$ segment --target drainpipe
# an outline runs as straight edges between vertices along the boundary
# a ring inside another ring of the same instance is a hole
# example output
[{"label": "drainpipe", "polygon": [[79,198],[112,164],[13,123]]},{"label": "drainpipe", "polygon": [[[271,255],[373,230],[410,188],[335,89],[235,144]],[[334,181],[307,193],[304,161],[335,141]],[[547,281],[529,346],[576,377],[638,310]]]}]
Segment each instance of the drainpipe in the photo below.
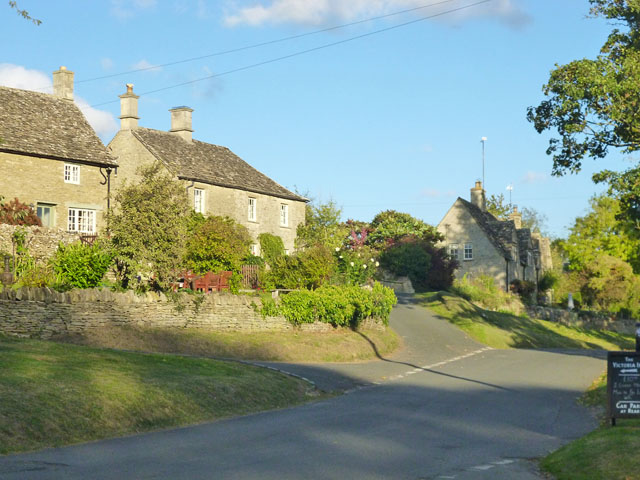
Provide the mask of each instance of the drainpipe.
[{"label": "drainpipe", "polygon": [[188,195],[189,189],[194,187],[195,183],[195,182],[196,181],[192,180],[190,185],[186,186],[186,191],[188,197]]},{"label": "drainpipe", "polygon": [[[110,211],[110,182],[111,174],[113,170],[110,166],[105,169],[106,173],[106,177],[101,166],[100,172],[104,180],[99,183],[102,185],[107,185],[107,213],[111,212]],[[108,215],[107,217],[107,234],[109,231]],[[117,166],[116,171],[117,173]]]}]

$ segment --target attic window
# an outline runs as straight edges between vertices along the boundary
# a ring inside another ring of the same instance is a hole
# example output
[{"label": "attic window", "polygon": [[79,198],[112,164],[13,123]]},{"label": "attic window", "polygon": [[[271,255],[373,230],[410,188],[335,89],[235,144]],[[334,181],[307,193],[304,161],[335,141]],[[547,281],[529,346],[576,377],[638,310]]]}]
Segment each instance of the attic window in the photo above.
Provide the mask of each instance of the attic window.
[{"label": "attic window", "polygon": [[64,183],[79,184],[80,182],[80,166],[71,164],[64,164]]}]

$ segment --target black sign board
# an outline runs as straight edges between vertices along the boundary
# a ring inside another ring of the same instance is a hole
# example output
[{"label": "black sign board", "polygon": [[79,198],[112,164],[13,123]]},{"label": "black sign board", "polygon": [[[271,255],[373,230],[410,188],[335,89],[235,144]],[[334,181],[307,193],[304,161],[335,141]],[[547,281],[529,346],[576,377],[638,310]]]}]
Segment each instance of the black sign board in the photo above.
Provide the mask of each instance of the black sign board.
[{"label": "black sign board", "polygon": [[608,411],[613,426],[616,418],[640,418],[640,352],[628,352],[620,351],[618,352],[608,352],[607,384],[608,402]]}]

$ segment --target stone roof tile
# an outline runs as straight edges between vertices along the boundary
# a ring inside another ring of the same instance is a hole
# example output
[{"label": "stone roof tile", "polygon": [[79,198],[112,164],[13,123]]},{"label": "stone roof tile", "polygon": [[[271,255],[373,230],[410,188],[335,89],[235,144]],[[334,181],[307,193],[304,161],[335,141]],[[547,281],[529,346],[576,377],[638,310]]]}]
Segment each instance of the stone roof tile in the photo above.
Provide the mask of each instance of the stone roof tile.
[{"label": "stone roof tile", "polygon": [[0,87],[0,151],[86,163],[102,166],[117,166],[116,162],[106,149],[75,103],[47,94],[5,87]]},{"label": "stone roof tile", "polygon": [[172,133],[140,127],[132,130],[133,135],[159,160],[163,162],[170,170],[180,178],[220,186],[233,188],[299,201],[308,201],[307,199],[288,190],[275,182],[251,166],[227,148],[195,140],[188,141]]}]

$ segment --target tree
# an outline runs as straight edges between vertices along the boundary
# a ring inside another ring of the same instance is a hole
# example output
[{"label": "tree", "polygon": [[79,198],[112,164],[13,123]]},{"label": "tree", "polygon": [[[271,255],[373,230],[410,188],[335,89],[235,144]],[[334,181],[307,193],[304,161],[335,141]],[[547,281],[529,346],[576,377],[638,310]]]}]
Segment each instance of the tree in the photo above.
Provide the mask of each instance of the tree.
[{"label": "tree", "polygon": [[127,288],[135,277],[148,278],[153,287],[165,289],[177,275],[183,259],[189,209],[185,187],[165,172],[162,166],[157,163],[139,170],[141,180],[139,184],[124,185],[115,196],[115,210],[108,215],[117,278],[123,287]]},{"label": "tree", "polygon": [[593,176],[593,180],[597,183],[605,182],[609,184],[608,194],[616,198],[619,202],[620,210],[617,215],[618,220],[631,235],[640,238],[640,165],[639,167],[631,168],[621,173],[605,170]]},{"label": "tree", "polygon": [[375,247],[382,248],[387,245],[392,244],[405,236],[410,235],[418,237],[426,241],[434,243],[442,239],[442,237],[433,226],[427,224],[422,220],[414,218],[410,214],[398,212],[394,210],[388,210],[379,213],[375,216],[370,225],[371,230],[367,237],[367,243]]},{"label": "tree", "polygon": [[41,20],[37,19],[31,17],[27,11],[19,8],[16,1],[8,1],[10,8],[12,8],[16,10],[17,14],[21,16],[25,19],[32,22],[33,23],[37,26],[39,26],[42,22]]},{"label": "tree", "polygon": [[262,233],[257,236],[260,243],[260,247],[261,255],[265,262],[270,265],[274,263],[279,258],[285,255],[285,250],[284,243],[281,237],[268,233]]},{"label": "tree", "polygon": [[532,208],[526,207],[521,209],[522,221],[522,228],[529,228],[532,232],[543,233],[546,231],[546,227],[547,217],[543,214]]},{"label": "tree", "polygon": [[562,245],[569,261],[569,269],[574,270],[582,270],[603,254],[618,258],[632,265],[637,274],[640,270],[640,239],[627,234],[626,226],[618,220],[621,207],[617,199],[602,195],[604,196],[593,197],[590,201],[591,209],[585,216],[576,218],[574,225],[568,238]]},{"label": "tree", "polygon": [[584,157],[604,158],[611,147],[629,153],[640,150],[640,117],[637,113],[640,109],[640,90],[637,85],[640,72],[640,2],[636,0],[590,0],[592,15],[612,20],[622,27],[612,31],[596,59],[577,60],[555,68],[542,91],[548,98],[535,108],[529,107],[527,116],[539,133],[555,129],[559,137],[550,139],[547,154],[553,155],[553,175],[563,175],[566,171],[579,172]]},{"label": "tree", "polygon": [[512,210],[512,204],[505,204],[505,198],[503,194],[497,195],[491,194],[486,200],[486,210],[500,220],[506,220],[511,212]]},{"label": "tree", "polygon": [[13,200],[6,203],[1,195],[0,198],[0,224],[31,226],[42,226],[41,221],[32,207],[21,202],[16,198]]},{"label": "tree", "polygon": [[296,248],[307,248],[318,245],[323,245],[330,249],[340,248],[345,238],[349,233],[349,228],[340,222],[341,209],[332,201],[322,204],[317,204],[310,202],[306,207],[306,223],[298,225],[297,229]]}]

